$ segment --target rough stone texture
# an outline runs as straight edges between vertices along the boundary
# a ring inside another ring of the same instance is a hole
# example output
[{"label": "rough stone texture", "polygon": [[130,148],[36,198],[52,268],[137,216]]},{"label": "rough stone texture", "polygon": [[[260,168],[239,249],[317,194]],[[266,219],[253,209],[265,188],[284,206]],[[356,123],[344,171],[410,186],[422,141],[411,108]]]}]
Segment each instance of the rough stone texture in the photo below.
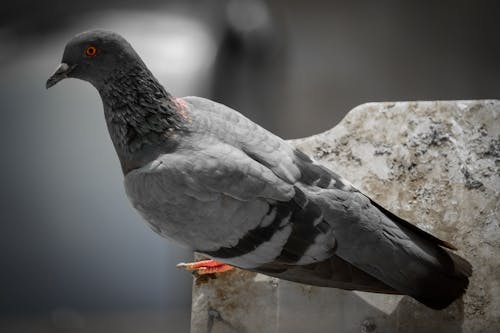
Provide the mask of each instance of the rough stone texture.
[{"label": "rough stone texture", "polygon": [[442,311],[431,310],[408,297],[365,293],[307,286],[239,270],[195,281],[193,292],[192,332],[339,332],[343,333],[356,332],[500,332],[500,199],[500,101],[479,101],[372,103],[362,105],[354,109],[334,129],[312,137],[291,141],[294,145],[351,181],[355,186],[395,213],[439,237],[455,244],[459,249],[458,253],[473,263],[474,273],[468,290],[463,298]]}]

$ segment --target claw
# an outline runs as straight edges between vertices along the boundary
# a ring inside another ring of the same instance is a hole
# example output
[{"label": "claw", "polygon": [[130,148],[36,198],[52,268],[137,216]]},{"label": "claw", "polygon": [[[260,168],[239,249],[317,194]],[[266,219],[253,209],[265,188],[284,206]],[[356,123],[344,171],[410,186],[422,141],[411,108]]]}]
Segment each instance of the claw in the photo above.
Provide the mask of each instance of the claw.
[{"label": "claw", "polygon": [[195,271],[197,274],[202,275],[207,274],[220,273],[228,271],[234,269],[232,266],[212,260],[202,260],[202,261],[187,263],[180,263],[175,266],[181,268],[188,270]]}]

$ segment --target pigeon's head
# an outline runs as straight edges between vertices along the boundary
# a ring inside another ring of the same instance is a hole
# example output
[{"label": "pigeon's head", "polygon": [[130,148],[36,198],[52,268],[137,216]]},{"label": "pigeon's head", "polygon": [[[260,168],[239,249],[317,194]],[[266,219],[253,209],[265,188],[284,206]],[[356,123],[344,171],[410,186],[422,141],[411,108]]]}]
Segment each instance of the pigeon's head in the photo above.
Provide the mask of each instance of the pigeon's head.
[{"label": "pigeon's head", "polygon": [[61,63],[51,77],[47,80],[46,87],[50,88],[61,80],[69,77],[81,79],[91,83],[95,86],[99,86],[113,71],[120,70],[126,70],[128,65],[133,65],[142,62],[139,57],[128,42],[124,38],[117,34],[109,31],[101,30],[93,30],[76,35],[68,42],[65,48]]}]

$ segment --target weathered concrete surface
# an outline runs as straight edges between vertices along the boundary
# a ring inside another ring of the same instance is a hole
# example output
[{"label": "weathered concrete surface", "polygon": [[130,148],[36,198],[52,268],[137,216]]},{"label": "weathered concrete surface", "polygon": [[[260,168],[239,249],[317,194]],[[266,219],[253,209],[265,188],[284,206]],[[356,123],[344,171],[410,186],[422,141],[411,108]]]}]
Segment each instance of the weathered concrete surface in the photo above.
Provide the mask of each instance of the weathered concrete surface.
[{"label": "weathered concrete surface", "polygon": [[500,101],[482,101],[374,103],[361,105],[350,112],[341,123],[330,131],[308,138],[293,141],[294,145],[351,181],[358,188],[395,213],[443,239],[450,241],[460,249],[458,253],[473,263],[474,273],[466,295],[443,311],[430,310],[408,297],[353,292],[301,285],[239,270],[196,281],[193,289],[192,332],[339,332],[343,333],[356,332],[500,332],[500,195]]}]

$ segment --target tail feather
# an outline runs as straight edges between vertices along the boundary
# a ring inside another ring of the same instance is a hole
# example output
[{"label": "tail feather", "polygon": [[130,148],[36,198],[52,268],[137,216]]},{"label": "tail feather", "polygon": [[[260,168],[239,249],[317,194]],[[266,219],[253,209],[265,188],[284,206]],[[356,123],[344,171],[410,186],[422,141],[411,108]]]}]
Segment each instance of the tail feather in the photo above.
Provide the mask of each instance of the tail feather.
[{"label": "tail feather", "polygon": [[457,250],[455,246],[432,235],[390,212],[370,199],[371,203],[382,213],[388,218],[395,223],[413,239],[415,245],[420,247],[429,254],[431,253],[437,259],[438,265],[434,265],[421,263],[425,266],[422,270],[423,274],[416,279],[417,283],[414,287],[403,291],[425,305],[431,308],[439,310],[445,308],[461,296],[467,289],[469,282],[469,278],[472,274],[472,266],[468,261],[456,254],[451,252]]},{"label": "tail feather", "polygon": [[410,295],[420,302],[429,307],[437,310],[444,309],[461,296],[467,289],[469,282],[469,278],[472,273],[472,267],[470,263],[461,257],[444,249],[443,251],[450,261],[446,265],[446,271],[439,272],[423,280],[421,285]]},{"label": "tail feather", "polygon": [[411,237],[417,246],[419,246],[427,252],[432,253],[439,262],[439,266],[427,266],[421,270],[426,273],[416,278],[417,283],[414,287],[401,290],[425,305],[431,308],[439,310],[445,308],[461,296],[467,289],[472,271],[472,266],[467,260],[451,252],[457,250],[455,246],[448,242],[440,239],[392,213],[368,197],[372,205],[373,205],[386,217],[395,223]]}]

